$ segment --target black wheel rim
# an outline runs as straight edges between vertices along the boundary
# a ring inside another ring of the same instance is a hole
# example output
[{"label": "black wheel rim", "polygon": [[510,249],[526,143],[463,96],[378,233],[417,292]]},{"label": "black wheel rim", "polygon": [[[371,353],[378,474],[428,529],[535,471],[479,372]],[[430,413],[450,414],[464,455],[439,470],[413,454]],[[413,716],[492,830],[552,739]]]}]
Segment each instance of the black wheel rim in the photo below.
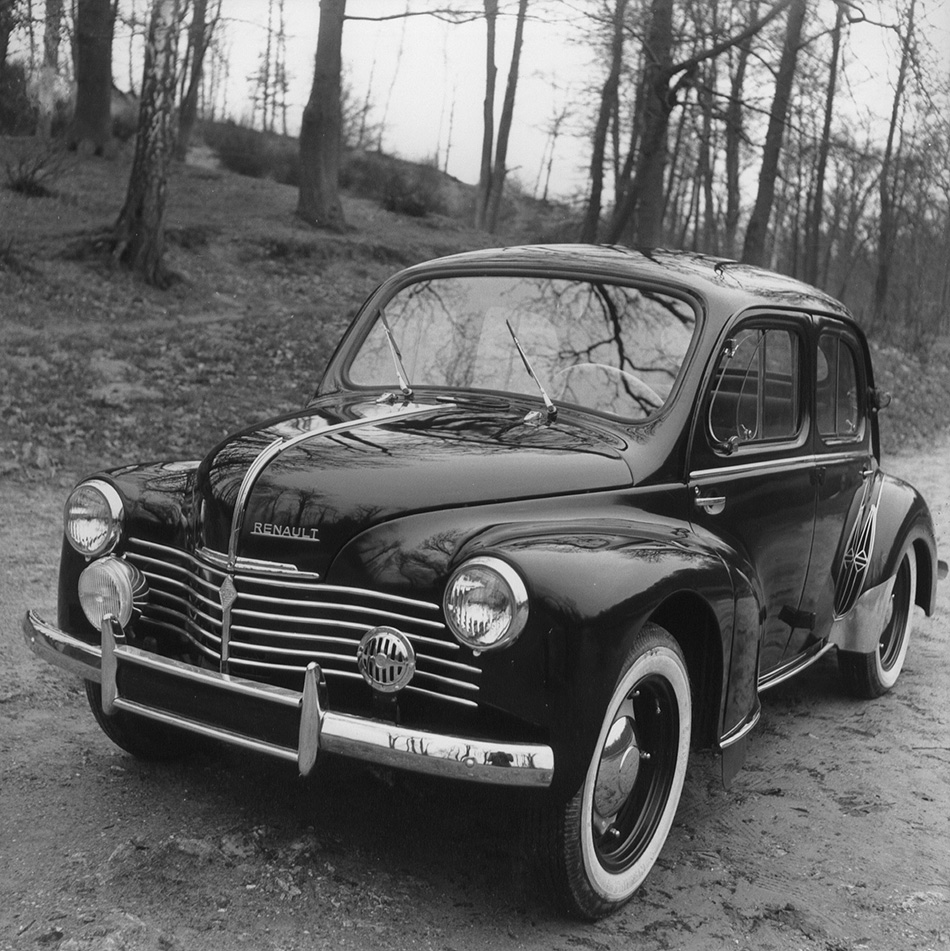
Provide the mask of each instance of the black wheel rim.
[{"label": "black wheel rim", "polygon": [[594,828],[593,840],[598,860],[607,871],[617,873],[626,870],[640,858],[654,838],[669,799],[677,764],[679,731],[679,703],[672,685],[667,679],[658,675],[650,675],[637,683],[628,696],[633,706],[635,730],[640,751],[649,755],[641,761],[635,786],[608,829],[602,835]]},{"label": "black wheel rim", "polygon": [[906,556],[902,561],[896,577],[891,597],[891,610],[890,617],[882,632],[879,644],[879,653],[882,669],[888,671],[893,667],[900,653],[906,630],[910,608],[910,566]]}]

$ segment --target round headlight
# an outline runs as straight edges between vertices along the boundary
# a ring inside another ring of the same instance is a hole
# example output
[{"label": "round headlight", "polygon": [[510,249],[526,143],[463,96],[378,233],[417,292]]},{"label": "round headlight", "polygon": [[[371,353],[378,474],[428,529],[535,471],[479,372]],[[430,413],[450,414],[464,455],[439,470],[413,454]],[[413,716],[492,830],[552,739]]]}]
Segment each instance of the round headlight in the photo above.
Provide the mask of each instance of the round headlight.
[{"label": "round headlight", "polygon": [[473,559],[460,566],[449,579],[443,602],[444,611],[449,627],[459,641],[477,651],[503,647],[513,642],[524,628],[528,614],[528,600],[525,585],[516,571],[501,559],[486,556]]},{"label": "round headlight", "polygon": [[107,556],[88,565],[80,575],[78,583],[79,600],[87,619],[96,629],[100,629],[104,616],[111,615],[125,628],[132,616],[136,600],[142,597],[146,589],[145,577],[135,567],[115,556]]},{"label": "round headlight", "polygon": [[124,510],[120,496],[115,488],[102,480],[92,480],[81,484],[70,494],[65,505],[64,526],[66,537],[75,550],[88,557],[95,557],[113,551],[121,535]]}]

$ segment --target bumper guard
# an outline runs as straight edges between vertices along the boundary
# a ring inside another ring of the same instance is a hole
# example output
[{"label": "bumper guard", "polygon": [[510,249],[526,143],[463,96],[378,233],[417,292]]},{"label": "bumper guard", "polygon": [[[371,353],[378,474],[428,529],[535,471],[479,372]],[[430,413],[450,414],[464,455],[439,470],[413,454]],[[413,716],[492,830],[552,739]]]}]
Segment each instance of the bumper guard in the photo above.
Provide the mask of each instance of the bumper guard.
[{"label": "bumper guard", "polygon": [[[552,783],[554,768],[553,750],[547,745],[502,743],[411,729],[386,722],[326,710],[326,683],[319,665],[312,662],[305,671],[303,692],[264,684],[197,667],[130,646],[117,620],[107,616],[102,623],[101,646],[85,643],[51,625],[31,609],[24,618],[23,631],[28,645],[39,657],[78,676],[101,684],[103,713],[109,715],[121,710],[207,737],[297,763],[301,777],[312,772],[319,751],[323,750],[352,758],[428,774],[503,786],[545,788]],[[134,665],[220,692],[223,700],[244,697],[299,710],[299,735],[296,749],[134,701],[120,694],[117,673],[120,664]]]}]

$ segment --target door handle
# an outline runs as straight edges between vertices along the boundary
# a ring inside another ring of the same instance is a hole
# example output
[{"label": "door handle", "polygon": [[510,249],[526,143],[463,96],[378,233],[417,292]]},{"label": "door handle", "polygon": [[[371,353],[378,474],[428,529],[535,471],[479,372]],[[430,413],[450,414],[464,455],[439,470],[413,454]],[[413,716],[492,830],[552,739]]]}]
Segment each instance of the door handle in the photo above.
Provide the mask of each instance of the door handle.
[{"label": "door handle", "polygon": [[726,502],[725,496],[719,496],[715,495],[705,496],[701,494],[701,489],[696,486],[695,493],[695,504],[704,509],[708,514],[715,515],[720,513],[724,510]]}]

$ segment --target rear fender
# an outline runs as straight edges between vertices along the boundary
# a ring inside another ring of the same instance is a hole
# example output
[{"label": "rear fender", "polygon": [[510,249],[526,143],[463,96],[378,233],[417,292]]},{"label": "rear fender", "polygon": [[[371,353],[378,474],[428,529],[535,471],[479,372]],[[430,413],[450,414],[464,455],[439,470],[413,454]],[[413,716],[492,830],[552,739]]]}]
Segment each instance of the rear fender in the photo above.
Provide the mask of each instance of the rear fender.
[{"label": "rear fender", "polygon": [[[856,601],[872,590],[877,589],[895,574],[901,555],[908,545],[913,545],[917,557],[918,581],[915,599],[928,615],[933,612],[936,592],[937,566],[935,535],[931,515],[926,503],[918,491],[906,482],[878,471],[864,496],[861,509],[853,520],[838,560],[836,608],[839,617],[850,612]],[[849,587],[853,589],[849,595],[845,594]]]},{"label": "rear fender", "polygon": [[876,649],[878,636],[887,613],[894,578],[904,552],[913,547],[917,569],[916,603],[930,616],[935,606],[938,564],[933,523],[926,503],[915,487],[878,471],[846,541],[838,570],[836,588],[836,614],[829,640],[842,650],[868,654]]},{"label": "rear fender", "polygon": [[906,546],[913,544],[917,563],[917,580],[916,603],[930,616],[935,608],[938,565],[934,525],[926,502],[915,487],[893,476],[883,475],[878,512],[877,529],[865,589],[877,586],[894,574],[898,566],[898,561]]}]

